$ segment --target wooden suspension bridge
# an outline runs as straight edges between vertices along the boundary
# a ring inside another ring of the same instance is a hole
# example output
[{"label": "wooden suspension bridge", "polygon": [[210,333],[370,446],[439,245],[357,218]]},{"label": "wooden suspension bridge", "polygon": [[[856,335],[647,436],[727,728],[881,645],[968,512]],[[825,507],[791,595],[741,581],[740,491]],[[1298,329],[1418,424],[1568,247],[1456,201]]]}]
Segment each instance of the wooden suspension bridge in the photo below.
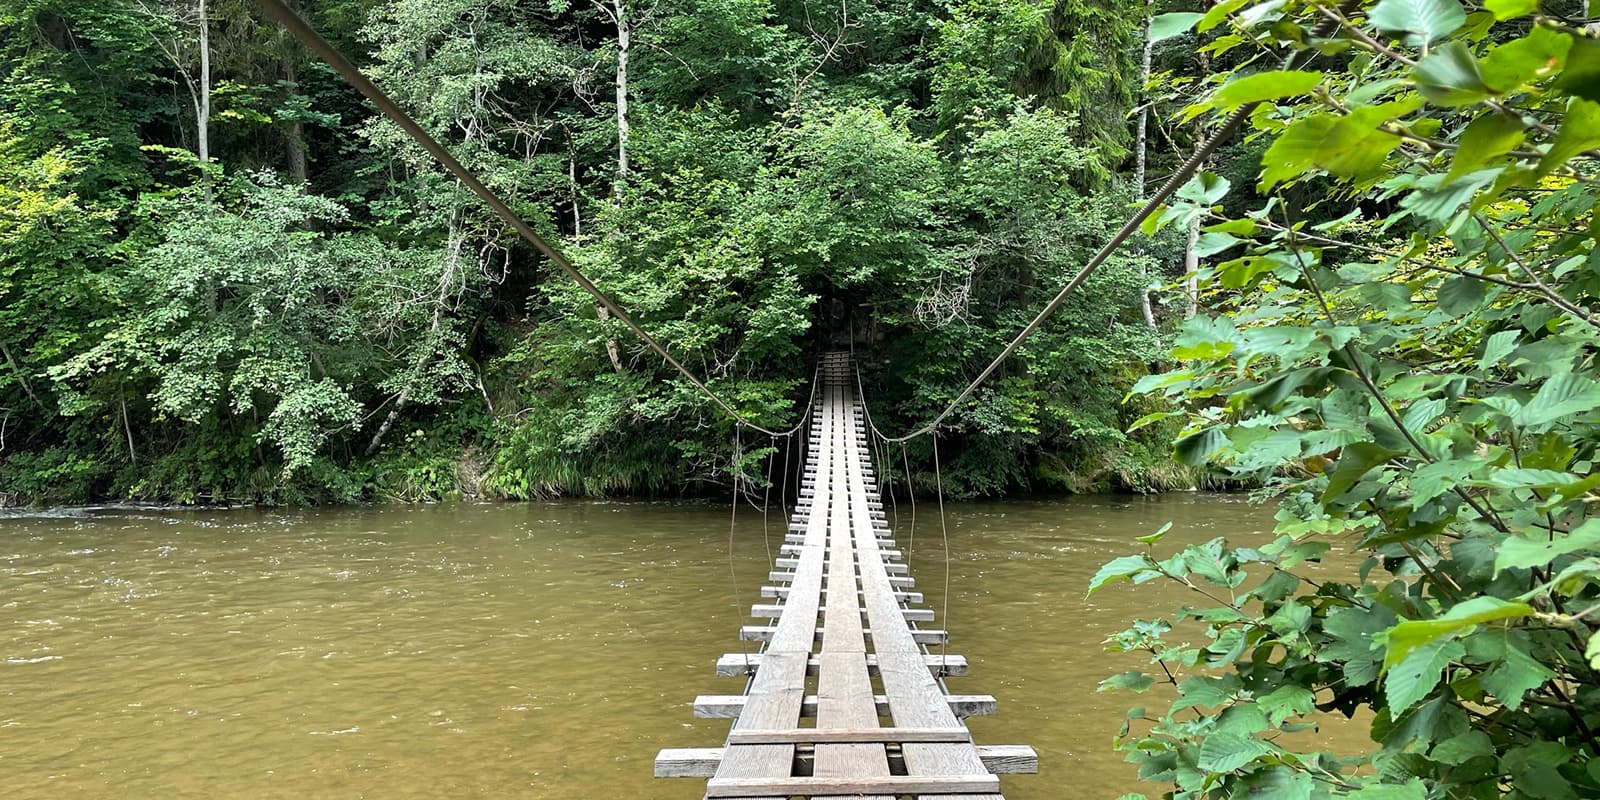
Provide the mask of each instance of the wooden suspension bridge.
[{"label": "wooden suspension bridge", "polygon": [[874,478],[862,403],[850,387],[851,366],[847,353],[825,354],[819,372],[820,390],[812,408],[806,471],[795,513],[763,595],[777,602],[753,606],[752,617],[776,620],[775,624],[744,626],[740,637],[763,643],[759,653],[726,654],[717,663],[718,675],[749,675],[745,695],[697,697],[695,715],[735,719],[723,747],[661,750],[654,765],[657,777],[707,777],[706,798],[866,797],[881,800],[904,797],[974,800],[1001,800],[998,774],[1037,772],[1037,757],[1031,746],[976,746],[962,719],[995,711],[993,696],[948,694],[942,678],[966,673],[965,658],[930,651],[928,644],[944,644],[947,632],[917,626],[933,620],[933,611],[915,607],[923,601],[894,542],[880,499],[867,491]]}]

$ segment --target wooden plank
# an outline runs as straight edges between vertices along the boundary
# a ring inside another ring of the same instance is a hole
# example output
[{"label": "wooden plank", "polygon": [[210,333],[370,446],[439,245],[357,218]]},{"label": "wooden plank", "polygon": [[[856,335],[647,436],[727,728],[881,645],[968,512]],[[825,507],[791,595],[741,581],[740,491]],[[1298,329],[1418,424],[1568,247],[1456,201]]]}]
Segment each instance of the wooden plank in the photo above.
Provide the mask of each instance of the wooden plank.
[{"label": "wooden plank", "polygon": [[[834,458],[830,468],[829,545],[829,587],[825,612],[832,621],[823,631],[819,662],[817,726],[811,736],[832,736],[824,731],[839,730],[852,731],[877,724],[876,703],[865,660],[866,640],[856,582],[854,542],[849,529],[849,510],[839,499],[846,495],[849,476],[845,460],[848,450],[843,438],[845,417],[844,396],[836,387],[833,394],[835,419]],[[886,749],[872,743],[852,743],[817,742],[812,774],[817,778],[855,779],[890,776]],[[753,738],[752,743],[761,744],[760,737],[774,735],[774,731],[746,730],[735,733]],[[893,800],[887,794],[872,800]]]},{"label": "wooden plank", "polygon": [[[804,545],[799,543],[800,539],[798,539],[794,542],[782,544],[779,549],[781,553],[797,554],[802,552]],[[903,559],[903,554],[901,551],[892,549],[885,549],[880,552],[885,559],[899,560]]]},{"label": "wooden plank", "polygon": [[[764,653],[729,653],[720,657],[716,663],[716,674],[720,676],[737,676],[756,673],[764,659]],[[923,656],[926,667],[931,674],[957,677],[968,674],[968,663],[964,656],[952,654],[930,653]],[[877,654],[867,654],[866,659],[869,675],[879,675]],[[819,661],[813,656],[807,664],[807,674],[816,675],[819,671]]]},{"label": "wooden plank", "polygon": [[[909,571],[906,564],[889,561],[886,556],[882,565],[890,574],[903,574]],[[774,560],[774,565],[780,569],[793,569],[797,567],[800,559],[791,557],[779,557]]]},{"label": "wooden plank", "polygon": [[[806,654],[793,652],[777,653],[765,653],[761,666],[753,680],[745,713],[734,723],[736,729],[742,726],[758,729],[774,724],[797,724],[804,690]],[[794,747],[788,744],[739,746],[727,748],[716,774],[726,778],[755,777],[789,774],[794,759]]]},{"label": "wooden plank", "polygon": [[[671,748],[659,750],[655,762],[655,777],[711,778],[714,774],[723,754],[723,747],[708,748]],[[974,745],[980,759],[991,774],[1036,774],[1038,770],[1038,756],[1033,747],[1026,745]],[[814,749],[803,745],[796,745],[796,758],[803,772],[808,769],[814,757]],[[889,749],[890,770],[903,769],[903,758],[896,749]]]},{"label": "wooden plank", "polygon": [[[763,619],[775,619],[780,618],[783,612],[784,606],[780,604],[756,604],[751,606],[751,617]],[[902,608],[902,615],[907,622],[932,622],[935,618],[935,613],[930,609],[920,609]],[[863,609],[857,609],[858,616],[865,613]],[[823,618],[827,619],[827,610],[823,609]]]},{"label": "wooden plank", "polygon": [[[746,695],[702,695],[695,698],[693,705],[693,715],[697,718],[733,718],[739,715],[746,703]],[[945,698],[954,714],[959,718],[994,715],[997,711],[997,701],[994,696],[981,694],[946,694]],[[815,717],[819,700],[817,695],[806,695],[802,701],[801,717]],[[887,696],[875,694],[873,701],[878,716],[889,716],[889,706]]]},{"label": "wooden plank", "polygon": [[654,764],[654,777],[659,778],[686,777],[699,778],[708,778],[714,775],[722,759],[724,747],[712,748],[668,748],[658,751]]},{"label": "wooden plank", "polygon": [[[747,625],[740,628],[740,636],[741,640],[763,642],[770,641],[776,636],[779,628],[765,625]],[[941,644],[947,640],[947,631],[940,629],[907,629],[915,642],[927,644]],[[814,632],[815,638],[820,639],[825,635],[826,629],[818,626]],[[874,640],[874,630],[865,630],[865,635],[868,640]]]},{"label": "wooden plank", "polygon": [[797,795],[810,797],[914,794],[918,796],[963,797],[999,792],[999,778],[991,774],[977,775],[901,776],[842,778],[808,777],[774,778],[730,778],[714,777],[707,782],[706,798],[789,797]]},{"label": "wooden plank", "polygon": [[[794,583],[799,573],[779,570],[768,572],[768,580],[777,583]],[[893,587],[911,587],[915,585],[915,579],[909,576],[891,575],[886,574],[885,579]],[[885,571],[881,564],[875,568],[879,571]]]},{"label": "wooden plank", "polygon": [[[868,611],[868,623],[875,633],[873,643],[884,691],[890,702],[891,718],[896,726],[916,728],[944,728],[963,727],[943,699],[943,689],[924,666],[911,671],[907,665],[922,664],[924,653],[899,613],[899,606],[893,595],[894,579],[881,568],[880,548],[866,501],[865,484],[858,479],[852,481],[849,499],[864,603]],[[905,743],[901,748],[908,773],[915,776],[963,777],[986,772],[972,744]],[[954,793],[966,800],[1000,800],[997,783],[990,789]],[[867,454],[859,450],[846,460],[847,469],[855,471]],[[946,792],[912,792],[919,795],[942,795]]]},{"label": "wooden plank", "polygon": [[[735,731],[742,728],[765,729],[798,725],[810,661],[823,575],[826,528],[820,519],[807,525],[804,551],[793,575],[792,590],[786,601],[789,612],[778,620],[753,677],[745,710],[734,723]],[[714,779],[769,779],[792,774],[795,748],[791,745],[744,745],[727,747]],[[832,461],[834,418],[824,415],[818,427],[821,435],[817,442]],[[820,502],[831,502],[826,496]]]},{"label": "wooden plank", "polygon": [[[896,600],[903,603],[921,603],[925,601],[922,592],[911,591],[895,592]],[[786,597],[790,588],[786,586],[762,586],[761,591],[761,597],[776,598]]]},{"label": "wooden plank", "polygon": [[[819,745],[839,743],[904,743],[908,742],[969,743],[973,740],[965,727],[947,728],[887,728],[872,726],[857,728],[825,728],[828,719],[820,718],[818,727],[774,730],[743,729],[730,732],[727,744],[788,744],[809,743]],[[867,714],[852,714],[876,722],[876,715],[873,705],[857,706],[847,697],[835,697],[824,694],[823,712],[836,705],[842,710],[867,709]],[[823,678],[828,674],[825,668]]]}]

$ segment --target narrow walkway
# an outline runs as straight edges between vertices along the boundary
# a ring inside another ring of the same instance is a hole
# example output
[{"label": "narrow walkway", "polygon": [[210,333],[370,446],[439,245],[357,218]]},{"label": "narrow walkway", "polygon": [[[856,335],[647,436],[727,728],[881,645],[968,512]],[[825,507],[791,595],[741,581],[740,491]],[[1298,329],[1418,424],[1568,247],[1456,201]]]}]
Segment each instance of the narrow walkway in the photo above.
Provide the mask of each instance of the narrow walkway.
[{"label": "narrow walkway", "polygon": [[867,493],[874,480],[860,399],[852,395],[848,355],[825,355],[818,404],[813,408],[805,478],[794,518],[763,595],[780,602],[752,607],[755,618],[776,619],[776,624],[745,626],[741,637],[765,643],[759,654],[726,654],[717,664],[718,675],[751,675],[745,695],[697,697],[695,715],[736,719],[723,748],[663,749],[655,760],[657,777],[708,777],[706,798],[866,797],[881,800],[905,796],[966,800],[1001,800],[998,773],[1037,772],[1037,754],[1028,746],[976,747],[962,717],[995,712],[994,697],[946,694],[942,677],[966,673],[964,658],[930,653],[926,645],[944,643],[945,631],[917,627],[933,619],[932,611],[913,607],[923,601],[895,545],[879,499]]}]

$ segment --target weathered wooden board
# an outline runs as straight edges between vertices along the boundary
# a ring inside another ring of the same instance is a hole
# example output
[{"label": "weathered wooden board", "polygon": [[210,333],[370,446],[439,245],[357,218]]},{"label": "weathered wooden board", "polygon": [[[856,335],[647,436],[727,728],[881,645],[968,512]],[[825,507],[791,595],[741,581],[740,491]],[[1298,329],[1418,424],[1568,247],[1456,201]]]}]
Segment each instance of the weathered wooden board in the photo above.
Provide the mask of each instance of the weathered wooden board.
[{"label": "weathered wooden board", "polygon": [[[660,750],[655,762],[655,777],[709,778],[713,776],[722,758],[724,747],[704,748],[671,748]],[[975,750],[991,774],[1037,774],[1039,756],[1030,745],[975,745]],[[814,754],[814,749],[804,745],[796,745],[796,759],[803,771],[809,770]],[[891,771],[904,772],[903,761],[898,750],[891,748],[888,753]]]},{"label": "weathered wooden board", "polygon": [[[809,743],[821,746],[834,743],[905,743],[909,742],[958,743],[971,743],[971,735],[964,727],[948,728],[886,728],[873,725],[857,728],[834,728],[827,724],[830,720],[819,716],[818,726],[814,728],[797,728],[782,730],[737,729],[730,732],[727,744],[792,744]],[[848,695],[840,696],[822,695],[824,699],[823,712],[829,710],[830,705],[837,705],[841,711],[872,707],[863,705],[856,705]],[[851,714],[859,719],[859,724],[876,721],[877,714],[869,711],[869,715]],[[825,667],[823,674],[825,679],[828,673]]]},{"label": "weathered wooden board", "polygon": [[999,792],[999,779],[995,775],[901,776],[840,778],[812,777],[768,778],[724,778],[719,776],[708,780],[706,798],[789,797],[797,795],[809,797],[851,797],[913,794],[918,796],[967,797]]},{"label": "weathered wooden board", "polygon": [[[865,605],[868,611],[868,623],[875,632],[873,644],[885,693],[890,700],[891,718],[896,726],[923,728],[965,728],[943,700],[943,690],[924,666],[910,671],[907,665],[922,664],[924,655],[912,631],[906,627],[893,594],[891,575],[873,567],[880,563],[879,545],[872,526],[872,512],[867,508],[865,484],[857,477],[850,482],[850,504]],[[972,744],[934,744],[906,743],[901,747],[908,773],[915,776],[972,776],[987,772]],[[955,793],[967,800],[999,800],[997,783],[992,789]],[[858,451],[847,463],[847,469],[855,471],[866,454]],[[952,792],[916,792],[920,795],[948,795]],[[846,427],[854,427],[854,420],[847,418]]]},{"label": "weathered wooden board", "polygon": [[[716,666],[716,674],[720,676],[736,676],[754,674],[762,663],[764,653],[729,653],[719,657]],[[923,655],[925,666],[933,675],[958,677],[968,674],[968,665],[964,655],[932,653]],[[878,675],[878,660],[876,654],[867,654],[866,658],[869,675]],[[820,667],[817,656],[812,656],[807,666],[807,674],[816,675]]]},{"label": "weathered wooden board", "polygon": [[[746,708],[734,724],[734,728],[766,729],[798,725],[811,653],[824,569],[823,555],[827,532],[825,523],[820,519],[808,527],[803,551],[791,585],[793,590],[786,601],[788,611],[775,626],[758,669],[752,679]],[[767,778],[791,774],[794,757],[793,745],[728,746],[715,777],[723,779]],[[835,420],[826,414],[819,425],[821,445],[826,448],[835,428]]]},{"label": "weathered wooden board", "polygon": [[[698,718],[735,718],[740,714],[747,700],[745,694],[733,695],[700,695],[693,702],[693,715]],[[954,714],[960,718],[994,715],[997,711],[997,700],[993,695],[971,694],[946,694],[945,698]],[[802,699],[802,717],[815,717],[819,697],[808,695]],[[874,695],[874,704],[879,716],[889,716],[888,698],[884,695]]]},{"label": "weathered wooden board", "polygon": [[[828,525],[829,529],[828,587],[826,605],[827,627],[821,631],[818,688],[819,703],[815,729],[806,735],[816,737],[813,776],[818,779],[834,778],[856,780],[891,776],[884,746],[839,734],[859,732],[863,727],[877,727],[878,719],[872,684],[866,665],[866,641],[856,579],[853,537],[840,535],[840,531],[848,531],[849,509],[844,503],[830,501]],[[845,462],[850,449],[843,440],[844,404],[834,406],[837,415],[833,459],[830,469],[830,497],[845,497],[849,476]],[[791,732],[746,730],[734,732],[756,743]],[[889,795],[882,795],[871,800],[893,800]],[[729,746],[736,742],[730,733]]]}]

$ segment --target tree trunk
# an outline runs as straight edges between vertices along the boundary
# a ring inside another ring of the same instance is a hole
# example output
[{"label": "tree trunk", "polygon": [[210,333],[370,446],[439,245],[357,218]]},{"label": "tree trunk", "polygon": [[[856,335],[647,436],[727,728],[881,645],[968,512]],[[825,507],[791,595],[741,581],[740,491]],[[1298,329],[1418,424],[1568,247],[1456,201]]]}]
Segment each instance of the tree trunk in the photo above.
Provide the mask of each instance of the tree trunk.
[{"label": "tree trunk", "polygon": [[209,25],[207,7],[208,0],[198,0],[197,6],[200,67],[200,76],[199,108],[197,123],[197,153],[201,164],[208,164],[210,160],[209,131],[209,121],[211,113],[211,78],[209,36]]},{"label": "tree trunk", "polygon": [[4,343],[0,341],[0,354],[15,374],[20,386],[29,398],[42,412],[49,414],[49,410],[43,402],[37,396],[28,381],[27,376]]},{"label": "tree trunk", "polygon": [[419,375],[432,362],[442,326],[448,298],[456,282],[465,234],[459,232],[453,219],[450,237],[450,250],[439,282],[429,329],[422,347],[417,353],[410,368],[410,372],[398,395],[394,406],[376,431],[364,454],[369,457],[378,451],[383,440],[408,405]]},{"label": "tree trunk", "polygon": [[[615,23],[617,35],[617,65],[615,82],[616,122],[618,140],[617,163],[612,200],[620,205],[626,179],[629,172],[628,70],[631,35],[625,0],[612,0],[611,12]],[[608,357],[615,371],[622,372],[623,366],[620,357],[620,348],[615,338],[607,336],[605,345]],[[604,323],[612,318],[605,306],[596,304],[597,317]]]},{"label": "tree trunk", "polygon": [[569,188],[571,195],[571,202],[573,233],[574,237],[582,237],[582,228],[579,192],[576,177],[576,154],[571,148],[569,142]]},{"label": "tree trunk", "polygon": [[1201,217],[1197,214],[1189,221],[1184,261],[1186,305],[1185,319],[1192,318],[1198,311],[1198,273],[1199,259],[1195,250],[1200,235]]},{"label": "tree trunk", "polygon": [[135,443],[127,408],[126,397],[124,393],[120,398],[121,415],[123,420],[130,461],[130,465],[137,468],[138,464],[135,449]]},{"label": "tree trunk", "polygon": [[[615,371],[620,372],[624,369],[620,358],[620,351],[616,338],[608,336],[605,345],[609,359]],[[611,315],[604,305],[596,304],[597,317],[604,323],[612,319]]]},{"label": "tree trunk", "polygon": [[[1134,183],[1138,197],[1145,198],[1148,118],[1151,112],[1151,100],[1147,88],[1150,81],[1153,45],[1149,30],[1151,2],[1147,0],[1146,5],[1139,96],[1142,100],[1136,126],[1136,158]],[[1139,292],[1142,315],[1148,326],[1153,329],[1157,327],[1150,298],[1148,269],[1141,265],[1142,284]]]},{"label": "tree trunk", "polygon": [[1151,77],[1153,43],[1149,31],[1150,16],[1149,12],[1150,4],[1147,0],[1145,18],[1139,95],[1142,100],[1136,126],[1136,158],[1134,182],[1137,195],[1141,198],[1145,196],[1146,167],[1147,159],[1147,132],[1151,101],[1147,87]]},{"label": "tree trunk", "polygon": [[[308,163],[306,150],[304,144],[304,125],[298,118],[288,122],[286,133],[286,153],[289,172],[302,185],[308,181]],[[298,95],[297,67],[293,47],[286,44],[283,62],[286,88],[291,97]]]},{"label": "tree trunk", "polygon": [[620,197],[622,186],[629,171],[628,149],[629,139],[628,104],[628,70],[631,33],[626,14],[625,0],[613,0],[614,17],[617,31],[616,116],[618,139],[618,155],[616,181],[616,194]]}]

